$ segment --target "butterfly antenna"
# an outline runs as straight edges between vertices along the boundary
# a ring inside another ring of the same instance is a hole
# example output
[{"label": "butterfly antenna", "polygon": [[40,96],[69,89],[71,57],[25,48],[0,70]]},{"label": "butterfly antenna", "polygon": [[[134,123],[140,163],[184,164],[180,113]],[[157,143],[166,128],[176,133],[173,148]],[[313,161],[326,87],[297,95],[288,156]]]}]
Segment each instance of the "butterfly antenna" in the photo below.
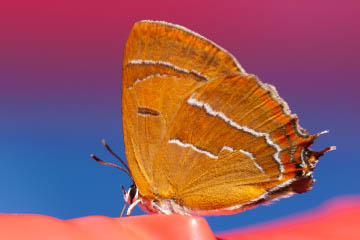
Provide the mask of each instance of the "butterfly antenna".
[{"label": "butterfly antenna", "polygon": [[112,163],[106,162],[100,159],[93,154],[91,154],[90,157],[97,161],[99,163],[107,166],[111,166],[116,168],[122,171],[124,171],[131,179],[131,175],[129,171],[128,170],[121,167],[117,165]]},{"label": "butterfly antenna", "polygon": [[120,161],[122,165],[126,168],[129,173],[130,171],[130,170],[126,163],[116,154],[115,154],[104,139],[103,138],[102,143],[105,147],[110,153],[111,154]]}]

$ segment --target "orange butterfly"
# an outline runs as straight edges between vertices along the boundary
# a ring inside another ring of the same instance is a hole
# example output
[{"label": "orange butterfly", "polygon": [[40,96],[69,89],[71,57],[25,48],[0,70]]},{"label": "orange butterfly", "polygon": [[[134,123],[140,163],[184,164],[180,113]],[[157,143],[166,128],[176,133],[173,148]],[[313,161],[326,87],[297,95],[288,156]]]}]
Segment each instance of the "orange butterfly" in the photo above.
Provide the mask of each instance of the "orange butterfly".
[{"label": "orange butterfly", "polygon": [[[129,167],[122,161],[123,167],[115,166],[127,173],[132,179],[134,183],[128,191],[124,191],[125,201],[130,205],[127,211],[127,216],[138,203],[146,212],[167,214],[176,213],[190,215],[228,214],[241,211],[272,200],[307,191],[313,186],[312,174],[319,157],[336,147],[329,147],[319,152],[311,151],[309,147],[319,135],[327,131],[311,135],[299,126],[297,116],[291,113],[286,103],[278,94],[273,86],[263,83],[254,75],[246,73],[234,57],[220,46],[192,31],[180,26],[158,21],[141,21],[134,25],[125,47],[122,76],[122,105],[123,127],[126,154]],[[104,162],[92,155],[98,161],[107,165],[114,165]],[[115,155],[108,146],[104,143],[110,152]]]}]

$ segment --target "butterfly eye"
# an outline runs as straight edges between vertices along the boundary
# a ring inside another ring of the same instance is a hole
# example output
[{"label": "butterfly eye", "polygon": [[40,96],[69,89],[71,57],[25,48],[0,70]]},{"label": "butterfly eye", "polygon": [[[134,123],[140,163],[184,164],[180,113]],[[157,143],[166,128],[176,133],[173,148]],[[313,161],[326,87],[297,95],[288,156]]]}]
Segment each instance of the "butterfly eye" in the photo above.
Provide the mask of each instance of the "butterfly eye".
[{"label": "butterfly eye", "polygon": [[137,199],[138,197],[138,190],[135,184],[131,185],[131,186],[128,191],[128,199],[130,204],[134,202],[133,201]]}]

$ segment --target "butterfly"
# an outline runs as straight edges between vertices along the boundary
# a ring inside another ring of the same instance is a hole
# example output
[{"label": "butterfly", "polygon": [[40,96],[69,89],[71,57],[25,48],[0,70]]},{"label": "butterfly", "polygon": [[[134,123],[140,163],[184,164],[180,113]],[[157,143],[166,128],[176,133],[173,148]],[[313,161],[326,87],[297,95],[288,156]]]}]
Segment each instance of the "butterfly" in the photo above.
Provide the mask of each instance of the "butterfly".
[{"label": "butterfly", "polygon": [[[254,75],[247,73],[230,53],[210,40],[184,27],[161,21],[152,21],[147,20],[136,23],[131,31],[124,50],[122,74],[122,112],[125,149],[128,165],[119,158],[123,167],[107,163],[92,155],[98,161],[106,165],[112,165],[127,173],[134,182],[127,192],[123,187],[125,201],[129,206],[126,215],[130,215],[134,207],[138,205],[147,212],[151,213],[195,215],[212,215],[236,213],[273,200],[310,190],[313,183],[313,171],[320,157],[336,147],[328,147],[318,152],[309,149],[318,136],[326,131],[311,135],[299,125],[297,116],[291,113],[287,104],[278,94],[275,88],[271,85],[263,83]],[[109,151],[118,158],[105,142]]]}]

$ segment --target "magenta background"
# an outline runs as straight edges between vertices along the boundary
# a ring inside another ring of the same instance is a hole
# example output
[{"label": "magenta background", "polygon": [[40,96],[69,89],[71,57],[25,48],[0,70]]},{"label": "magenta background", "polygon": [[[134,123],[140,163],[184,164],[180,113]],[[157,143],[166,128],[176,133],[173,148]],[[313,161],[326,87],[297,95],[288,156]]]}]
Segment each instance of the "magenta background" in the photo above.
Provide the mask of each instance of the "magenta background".
[{"label": "magenta background", "polygon": [[281,95],[300,118],[301,125],[313,132],[330,129],[330,134],[322,136],[313,148],[318,149],[331,145],[337,145],[338,149],[321,159],[315,174],[318,181],[314,189],[309,193],[282,200],[274,204],[235,215],[207,218],[211,226],[215,231],[235,228],[277,218],[316,207],[328,199],[340,195],[360,193],[359,180],[360,161],[358,156],[359,140],[359,73],[360,33],[359,28],[360,4],[356,1],[293,1],[289,0],[273,1],[118,1],[83,1],[7,0],[1,3],[0,16],[0,212],[38,213],[63,218],[70,218],[88,215],[118,216],[123,204],[120,188],[121,183],[127,187],[130,182],[123,173],[98,165],[89,158],[89,153],[95,153],[105,159],[111,159],[99,142],[103,137],[124,157],[122,135],[120,100],[122,50],[131,27],[136,21],[144,19],[162,20],[183,25],[214,41],[232,53],[249,73],[255,73],[265,82],[274,84]]}]

